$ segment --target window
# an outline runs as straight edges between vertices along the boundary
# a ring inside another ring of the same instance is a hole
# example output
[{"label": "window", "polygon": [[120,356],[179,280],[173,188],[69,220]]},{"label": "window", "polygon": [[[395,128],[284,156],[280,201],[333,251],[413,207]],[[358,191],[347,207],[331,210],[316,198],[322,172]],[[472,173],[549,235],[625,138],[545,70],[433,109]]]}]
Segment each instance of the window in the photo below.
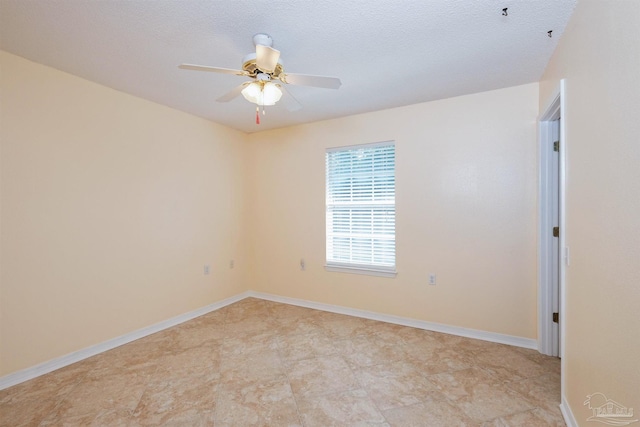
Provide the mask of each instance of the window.
[{"label": "window", "polygon": [[380,143],[330,149],[326,151],[326,261],[328,270],[360,272],[391,276],[395,276],[395,142],[390,142]]}]

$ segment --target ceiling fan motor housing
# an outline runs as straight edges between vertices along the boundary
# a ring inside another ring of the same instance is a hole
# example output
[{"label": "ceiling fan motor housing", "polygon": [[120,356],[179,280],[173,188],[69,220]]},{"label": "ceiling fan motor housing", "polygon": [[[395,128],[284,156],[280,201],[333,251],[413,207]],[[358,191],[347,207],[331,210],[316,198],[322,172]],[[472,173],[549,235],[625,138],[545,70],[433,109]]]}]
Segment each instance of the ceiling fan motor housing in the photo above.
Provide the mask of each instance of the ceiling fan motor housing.
[{"label": "ceiling fan motor housing", "polygon": [[[246,55],[243,59],[242,70],[246,71],[250,77],[255,77],[260,74],[264,73],[260,70],[259,70],[256,64],[256,52]],[[274,71],[270,75],[274,78],[278,79],[283,72],[284,74],[282,61],[279,59]]]},{"label": "ceiling fan motor housing", "polygon": [[[257,52],[253,52],[243,57],[242,69],[248,73],[250,77],[256,78],[255,77],[265,73],[257,67]],[[258,33],[253,36],[253,42],[256,47],[259,45],[270,47],[273,45],[273,39],[268,34]],[[278,61],[273,72],[269,73],[270,77],[277,79],[283,74],[283,65],[279,56]]]}]

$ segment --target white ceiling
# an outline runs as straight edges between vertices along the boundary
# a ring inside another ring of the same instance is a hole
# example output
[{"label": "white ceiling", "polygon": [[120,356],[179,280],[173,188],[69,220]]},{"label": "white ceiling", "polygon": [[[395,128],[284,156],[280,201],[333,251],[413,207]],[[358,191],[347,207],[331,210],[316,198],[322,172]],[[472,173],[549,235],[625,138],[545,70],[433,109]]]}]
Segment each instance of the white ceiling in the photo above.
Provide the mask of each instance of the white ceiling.
[{"label": "white ceiling", "polygon": [[[247,132],[253,132],[512,86],[538,81],[574,8],[575,0],[167,0],[0,0],[0,47],[4,50],[92,81]],[[272,35],[274,48],[280,50],[285,72],[341,77],[342,87],[338,90],[293,86],[287,87],[303,106],[300,111],[289,112],[281,105],[269,107],[261,125],[255,125],[255,105],[239,97],[228,103],[217,103],[216,99],[244,81],[245,77],[177,69],[182,62],[239,69],[243,56],[254,51],[252,36],[261,32]],[[508,16],[502,16],[503,7],[508,7]]]}]

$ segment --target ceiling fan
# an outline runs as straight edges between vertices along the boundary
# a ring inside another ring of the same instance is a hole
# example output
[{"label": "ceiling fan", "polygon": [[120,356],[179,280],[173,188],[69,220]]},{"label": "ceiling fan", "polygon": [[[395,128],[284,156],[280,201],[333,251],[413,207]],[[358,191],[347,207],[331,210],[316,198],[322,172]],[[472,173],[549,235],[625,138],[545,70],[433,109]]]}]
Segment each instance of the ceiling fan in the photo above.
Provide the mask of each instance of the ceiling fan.
[{"label": "ceiling fan", "polygon": [[269,35],[260,33],[252,37],[257,52],[249,54],[243,59],[242,70],[238,70],[216,67],[191,64],[181,64],[179,68],[188,70],[205,71],[249,77],[251,80],[243,83],[216,100],[220,102],[229,102],[241,94],[249,101],[256,104],[256,123],[259,124],[259,116],[258,112],[260,107],[268,106],[275,105],[280,99],[284,93],[287,99],[285,103],[290,111],[298,110],[302,107],[297,100],[285,89],[285,84],[308,86],[331,89],[337,89],[341,86],[341,82],[338,78],[312,75],[285,73],[280,56],[280,51],[272,48],[273,40]]}]

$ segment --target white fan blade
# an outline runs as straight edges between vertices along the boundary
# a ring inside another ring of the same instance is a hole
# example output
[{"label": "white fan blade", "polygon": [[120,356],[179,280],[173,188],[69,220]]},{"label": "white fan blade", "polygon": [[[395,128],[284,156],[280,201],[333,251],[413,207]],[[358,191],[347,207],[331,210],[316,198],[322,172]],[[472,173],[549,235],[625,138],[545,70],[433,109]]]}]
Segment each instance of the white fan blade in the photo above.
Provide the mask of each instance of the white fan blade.
[{"label": "white fan blade", "polygon": [[231,74],[236,75],[243,76],[247,75],[246,71],[223,68],[216,67],[206,66],[191,64],[181,64],[178,68],[183,69],[201,71],[218,72],[216,73]]},{"label": "white fan blade", "polygon": [[286,109],[289,111],[297,111],[301,109],[302,105],[298,101],[283,85],[278,85],[282,91],[284,96],[281,101]]},{"label": "white fan blade", "polygon": [[231,90],[231,91],[220,97],[215,101],[220,102],[228,102],[234,99],[239,95],[241,94],[241,92],[249,82],[245,82]]},{"label": "white fan blade", "polygon": [[258,44],[256,47],[256,65],[258,69],[265,73],[273,73],[278,63],[281,52],[268,46]]},{"label": "white fan blade", "polygon": [[288,84],[308,86],[324,88],[331,89],[337,89],[341,86],[341,82],[339,78],[331,77],[310,75],[298,74],[285,74],[284,78],[281,77],[281,80]]}]

